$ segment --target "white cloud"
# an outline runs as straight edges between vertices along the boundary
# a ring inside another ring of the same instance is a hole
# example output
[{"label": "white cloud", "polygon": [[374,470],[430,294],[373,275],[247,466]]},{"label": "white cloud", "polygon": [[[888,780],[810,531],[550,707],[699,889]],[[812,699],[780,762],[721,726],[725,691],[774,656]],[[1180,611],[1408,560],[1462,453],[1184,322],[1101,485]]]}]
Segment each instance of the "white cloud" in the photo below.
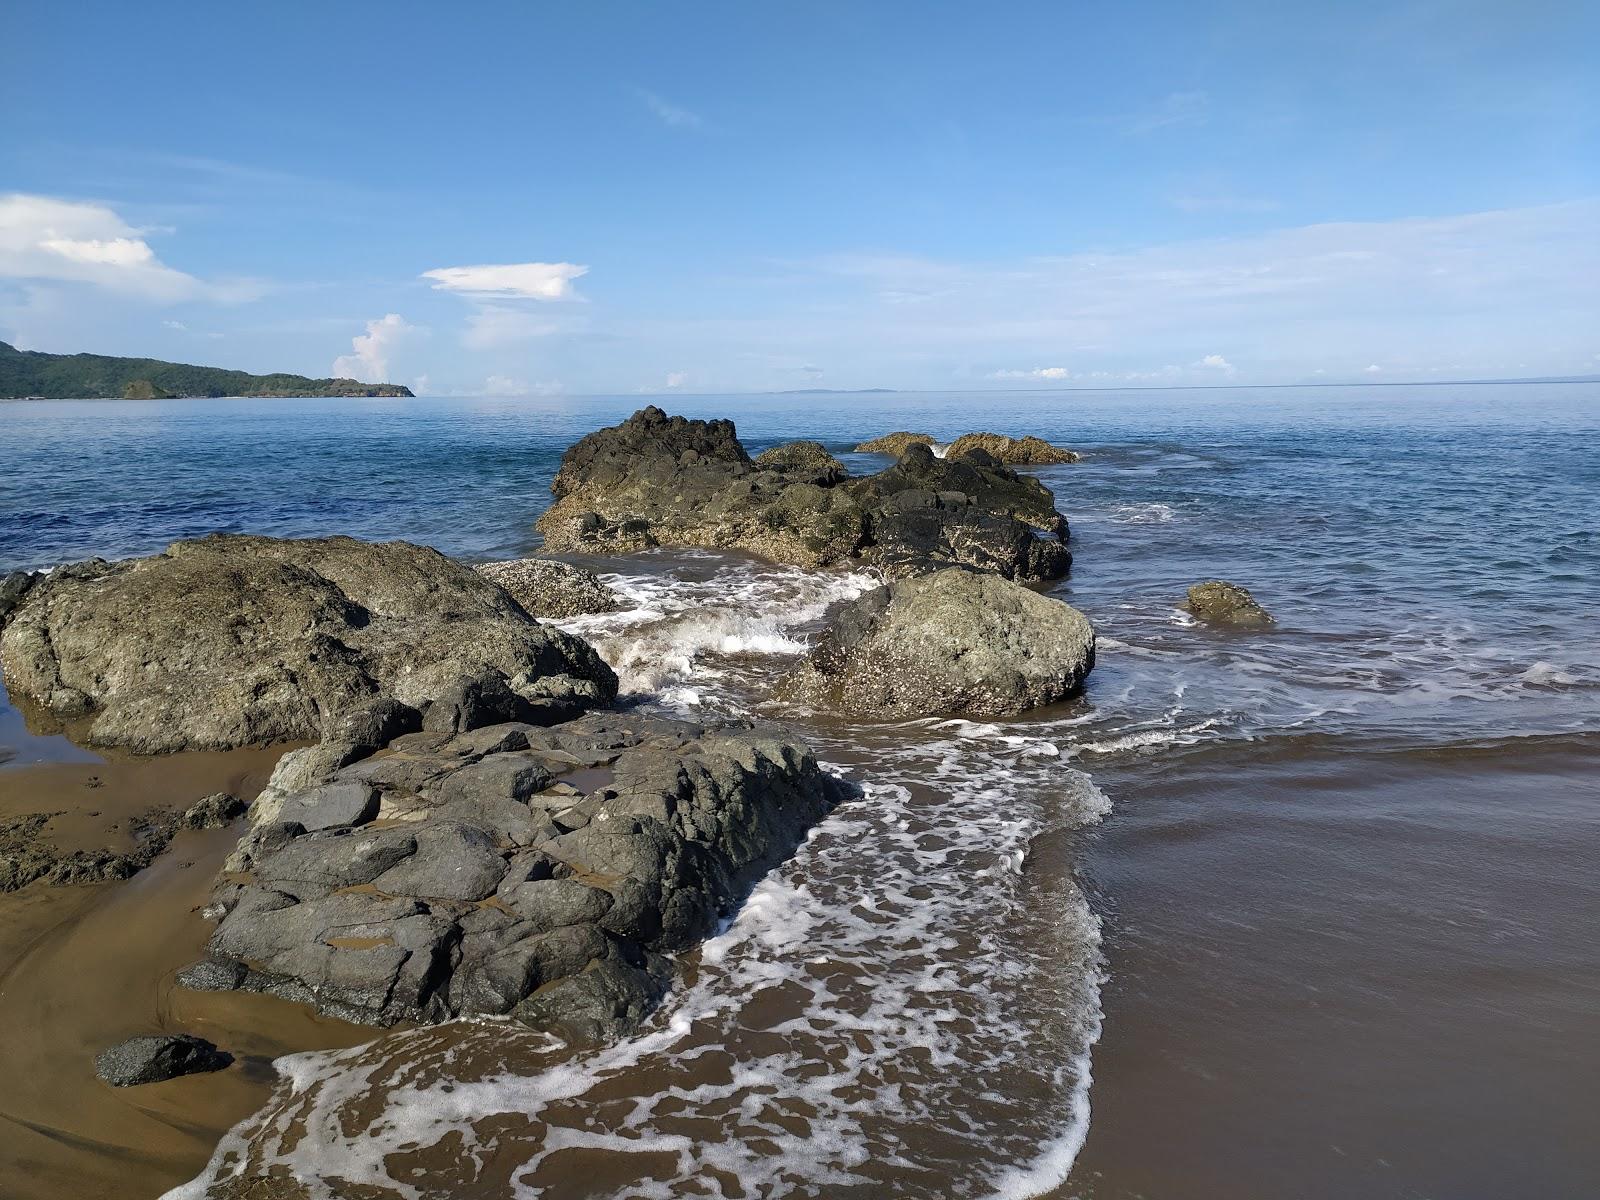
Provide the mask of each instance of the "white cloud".
[{"label": "white cloud", "polygon": [[426,330],[408,323],[399,314],[390,313],[366,323],[366,332],[352,338],[353,354],[339,357],[332,365],[332,375],[337,378],[349,378],[369,383],[390,382],[391,357],[405,345],[426,334]]},{"label": "white cloud", "polygon": [[43,196],[17,193],[0,196],[0,277],[85,284],[165,304],[198,297],[209,291],[208,284],[161,262],[140,231],[128,225],[112,208],[100,204],[61,200]]},{"label": "white cloud", "polygon": [[1200,368],[1218,370],[1230,376],[1236,373],[1236,367],[1222,355],[1213,353],[1203,356],[1195,365]]},{"label": "white cloud", "polygon": [[472,296],[529,299],[545,301],[569,300],[578,297],[571,282],[589,272],[587,266],[562,262],[556,263],[530,262],[524,263],[439,268],[424,272],[421,277],[433,280],[433,288]]},{"label": "white cloud", "polygon": [[164,327],[177,331],[184,332],[188,331],[188,326],[184,322],[177,320],[165,320],[162,322]]},{"label": "white cloud", "polygon": [[640,89],[639,94],[649,108],[663,123],[676,128],[700,128],[705,123],[698,114],[671,102],[651,91]]},{"label": "white cloud", "polygon": [[1211,101],[1208,93],[1202,90],[1169,93],[1147,111],[1129,114],[1113,119],[1113,123],[1129,133],[1146,134],[1173,127],[1204,125],[1209,118]]},{"label": "white cloud", "polygon": [[1002,369],[990,373],[989,378],[998,379],[1042,380],[1065,380],[1071,377],[1068,368],[1058,366],[1029,369]]},{"label": "white cloud", "polygon": [[1377,374],[1382,372],[1383,368],[1378,364],[1373,363],[1362,369],[1364,374]]},{"label": "white cloud", "polygon": [[667,374],[664,386],[668,389],[678,389],[684,386],[689,380],[689,376],[687,372],[679,371],[674,371]]},{"label": "white cloud", "polygon": [[521,379],[499,374],[492,374],[486,378],[482,387],[482,394],[490,396],[525,396],[530,395],[547,396],[564,394],[565,389],[560,381],[552,380],[529,383]]}]

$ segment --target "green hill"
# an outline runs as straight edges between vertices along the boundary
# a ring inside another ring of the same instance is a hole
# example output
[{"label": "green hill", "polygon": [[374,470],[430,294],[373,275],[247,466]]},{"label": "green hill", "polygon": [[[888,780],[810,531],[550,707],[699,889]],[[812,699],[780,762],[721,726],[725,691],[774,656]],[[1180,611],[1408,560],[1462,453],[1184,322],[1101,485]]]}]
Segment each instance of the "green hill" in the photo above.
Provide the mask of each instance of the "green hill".
[{"label": "green hill", "polygon": [[259,397],[411,397],[410,388],[388,384],[368,384],[349,379],[314,379],[292,374],[256,375],[238,371],[144,359],[83,354],[61,355],[19,350],[0,341],[0,398],[143,398],[244,396]]}]

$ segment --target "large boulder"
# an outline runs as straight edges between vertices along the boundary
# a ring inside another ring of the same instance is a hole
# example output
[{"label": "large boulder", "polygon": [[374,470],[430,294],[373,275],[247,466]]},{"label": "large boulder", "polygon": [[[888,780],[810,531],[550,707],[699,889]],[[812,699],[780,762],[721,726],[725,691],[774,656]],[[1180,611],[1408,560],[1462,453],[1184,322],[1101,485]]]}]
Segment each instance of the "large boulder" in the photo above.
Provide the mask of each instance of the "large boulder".
[{"label": "large boulder", "polygon": [[962,435],[946,448],[946,458],[958,458],[975,449],[983,450],[998,462],[1007,465],[1047,465],[1068,464],[1080,461],[1081,456],[1075,452],[1055,445],[1033,435],[1016,438],[1005,435],[979,432]]},{"label": "large boulder", "polygon": [[778,695],[848,716],[895,719],[948,715],[988,718],[1010,716],[1066,698],[1079,689],[1094,663],[1095,637],[1089,621],[1075,608],[989,573],[954,568],[893,583],[844,605],[805,662],[779,683]]},{"label": "large boulder", "polygon": [[913,444],[893,468],[869,478],[852,480],[817,443],[792,443],[751,461],[727,421],[688,421],[651,407],[618,425],[589,435],[570,448],[552,487],[557,500],[538,522],[548,547],[559,552],[623,553],[662,545],[742,549],[776,561],[811,567],[850,563],[879,564],[892,575],[913,574],[958,561],[1024,579],[1058,578],[1069,568],[1065,520],[1055,509],[1051,493],[1037,480],[1022,477],[978,451],[957,461],[937,460],[926,445]]},{"label": "large boulder", "polygon": [[259,806],[217,889],[209,914],[218,921],[205,959],[179,975],[180,984],[211,990],[252,989],[307,1003],[343,1019],[377,1025],[501,1013],[580,1043],[608,1039],[632,1029],[661,997],[672,976],[668,958],[711,934],[763,871],[791,853],[845,787],[821,770],[807,748],[781,732],[740,725],[713,728],[632,715],[592,714],[549,727],[513,722],[468,732],[404,734],[378,756],[324,769],[308,791],[280,799],[275,815]]},{"label": "large boulder", "polygon": [[558,560],[530,558],[478,564],[475,569],[501,586],[532,616],[558,619],[594,613],[610,612],[626,607],[622,597],[590,571]]},{"label": "large boulder", "polygon": [[616,677],[586,642],[536,622],[494,582],[431,549],[402,542],[375,544],[344,537],[293,540],[239,535],[215,535],[172,544],[162,555],[113,563],[95,560],[57,569],[22,592],[0,635],[0,660],[8,689],[59,718],[84,718],[83,740],[148,753],[318,739],[358,715],[351,742],[389,733],[473,680],[495,677],[534,708],[565,714],[615,697]]},{"label": "large boulder", "polygon": [[1268,628],[1274,624],[1274,618],[1258,603],[1247,589],[1225,581],[1213,580],[1197,584],[1189,588],[1187,594],[1187,608],[1198,618],[1214,625],[1248,629]]}]

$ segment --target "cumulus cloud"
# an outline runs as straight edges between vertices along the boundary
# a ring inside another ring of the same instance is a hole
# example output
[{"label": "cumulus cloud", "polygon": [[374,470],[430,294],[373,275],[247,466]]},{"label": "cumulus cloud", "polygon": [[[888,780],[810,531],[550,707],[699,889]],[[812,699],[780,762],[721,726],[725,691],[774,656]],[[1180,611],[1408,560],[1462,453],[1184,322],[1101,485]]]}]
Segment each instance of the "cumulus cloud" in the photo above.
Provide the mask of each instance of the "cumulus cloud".
[{"label": "cumulus cloud", "polygon": [[559,301],[578,298],[571,282],[589,272],[587,266],[568,263],[527,262],[515,264],[493,264],[440,268],[423,272],[422,277],[433,281],[433,288],[471,296]]},{"label": "cumulus cloud", "polygon": [[1068,368],[1057,366],[1028,369],[1003,369],[992,372],[989,377],[998,380],[1037,380],[1044,381],[1069,379],[1070,375]]},{"label": "cumulus cloud", "polygon": [[365,382],[390,382],[391,359],[401,348],[426,334],[423,328],[409,324],[400,314],[390,313],[366,323],[366,332],[352,338],[353,354],[336,358],[332,366],[332,375],[337,378],[350,378]]},{"label": "cumulus cloud", "polygon": [[0,196],[0,277],[85,284],[164,304],[199,297],[211,290],[203,282],[160,261],[141,230],[131,227],[111,208],[100,204],[62,200],[36,195],[16,193]]},{"label": "cumulus cloud", "polygon": [[667,374],[664,386],[668,389],[678,389],[684,386],[688,382],[689,376],[687,372],[679,371],[674,371]]},{"label": "cumulus cloud", "polygon": [[1201,368],[1220,371],[1228,375],[1234,375],[1237,369],[1223,356],[1219,354],[1206,354],[1195,365]]}]

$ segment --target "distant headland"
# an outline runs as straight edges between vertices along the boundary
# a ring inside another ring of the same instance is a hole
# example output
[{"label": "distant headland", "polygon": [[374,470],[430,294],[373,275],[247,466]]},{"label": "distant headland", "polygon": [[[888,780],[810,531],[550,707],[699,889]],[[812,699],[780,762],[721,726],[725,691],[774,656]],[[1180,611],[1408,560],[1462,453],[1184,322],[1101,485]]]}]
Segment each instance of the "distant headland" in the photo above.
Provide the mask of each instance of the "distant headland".
[{"label": "distant headland", "polygon": [[350,379],[316,379],[285,373],[257,375],[240,371],[146,359],[83,354],[62,355],[20,350],[0,341],[0,399],[95,399],[99,398],[158,399],[185,397],[409,397],[414,394],[405,385],[369,384]]}]

